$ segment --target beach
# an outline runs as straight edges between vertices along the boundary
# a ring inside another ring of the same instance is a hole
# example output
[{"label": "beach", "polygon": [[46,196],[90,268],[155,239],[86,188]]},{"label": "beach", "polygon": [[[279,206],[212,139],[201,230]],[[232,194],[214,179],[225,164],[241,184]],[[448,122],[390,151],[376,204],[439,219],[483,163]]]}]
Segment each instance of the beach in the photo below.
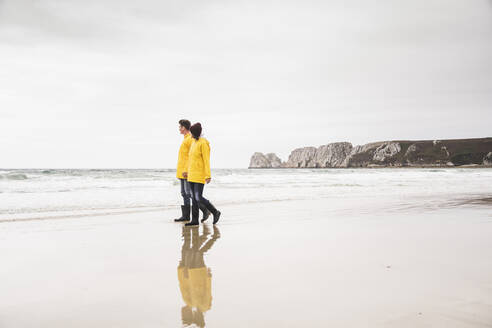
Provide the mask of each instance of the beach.
[{"label": "beach", "polygon": [[492,0],[340,1],[262,1],[0,0],[0,328],[321,328],[492,328]]},{"label": "beach", "polygon": [[[216,200],[223,214],[216,228],[209,222],[196,230],[171,221],[177,216],[178,195],[166,204],[153,203],[155,195],[142,197],[137,207],[115,207],[115,201],[99,200],[99,208],[89,208],[71,203],[64,210],[60,202],[43,210],[40,206],[23,211],[14,209],[30,207],[13,201],[23,197],[11,191],[20,189],[18,182],[27,182],[34,173],[26,173],[27,179],[9,182],[10,194],[5,190],[0,196],[10,200],[0,216],[0,246],[2,250],[0,314],[0,327],[170,327],[185,326],[234,327],[492,327],[492,252],[491,169],[457,169],[416,170],[341,170],[239,171],[218,174],[216,190],[211,185],[207,195]],[[45,188],[38,188],[46,204],[53,200]],[[193,270],[201,270],[204,279],[191,281]],[[161,194],[178,192],[177,186],[171,183]],[[191,245],[195,241],[208,248],[199,251]],[[143,181],[133,179],[128,185],[141,186]],[[244,179],[243,189],[236,183],[229,182]],[[153,185],[145,185],[149,193],[155,192]],[[59,183],[50,180],[50,191]],[[185,260],[198,255],[198,262]],[[289,189],[281,182],[295,186]],[[163,177],[156,180],[163,185]]]}]

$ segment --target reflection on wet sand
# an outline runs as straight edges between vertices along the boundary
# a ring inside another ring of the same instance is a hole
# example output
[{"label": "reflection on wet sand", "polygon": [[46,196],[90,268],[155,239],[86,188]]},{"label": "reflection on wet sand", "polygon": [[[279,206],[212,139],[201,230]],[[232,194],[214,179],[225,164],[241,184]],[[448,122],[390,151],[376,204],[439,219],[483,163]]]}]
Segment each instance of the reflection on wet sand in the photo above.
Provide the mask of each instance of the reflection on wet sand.
[{"label": "reflection on wet sand", "polygon": [[178,274],[179,286],[185,306],[183,306],[181,312],[182,322],[184,326],[195,325],[199,327],[205,327],[204,313],[210,309],[212,304],[211,283],[211,269],[205,266],[204,255],[214,244],[216,240],[220,238],[220,233],[217,227],[213,225],[213,233],[209,239],[210,229],[207,225],[203,225],[203,233],[199,235],[199,227],[183,227],[182,233],[183,243],[181,253],[181,259],[178,266]]}]

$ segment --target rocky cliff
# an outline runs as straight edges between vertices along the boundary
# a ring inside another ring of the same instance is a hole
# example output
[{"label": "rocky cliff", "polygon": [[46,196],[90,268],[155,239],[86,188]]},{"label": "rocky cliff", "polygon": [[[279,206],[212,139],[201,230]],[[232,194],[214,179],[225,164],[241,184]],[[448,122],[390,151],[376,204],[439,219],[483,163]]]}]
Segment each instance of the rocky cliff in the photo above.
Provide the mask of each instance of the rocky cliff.
[{"label": "rocky cliff", "polygon": [[256,153],[251,157],[250,168],[276,168],[280,167],[291,168],[328,168],[351,167],[376,167],[399,166],[460,166],[465,165],[492,166],[492,138],[474,139],[425,140],[421,141],[387,141],[371,143],[354,147],[351,143],[345,142],[332,143],[318,147],[309,147],[299,148],[292,151],[287,161],[283,162],[273,153],[266,154]]}]

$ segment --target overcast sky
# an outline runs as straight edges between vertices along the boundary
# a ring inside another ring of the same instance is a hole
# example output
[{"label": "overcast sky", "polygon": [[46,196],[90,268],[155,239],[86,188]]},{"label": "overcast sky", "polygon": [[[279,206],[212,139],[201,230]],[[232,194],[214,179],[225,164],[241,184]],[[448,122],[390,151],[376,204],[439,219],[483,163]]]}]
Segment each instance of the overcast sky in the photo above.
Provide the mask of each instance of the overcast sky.
[{"label": "overcast sky", "polygon": [[201,122],[212,147],[212,167],[247,167],[253,151],[275,152],[285,159],[293,148],[346,140],[356,144],[380,140],[484,137],[492,135],[492,2],[488,0],[294,0],[250,0],[246,1],[198,0],[0,0],[0,167],[133,167],[174,168],[181,137],[177,131],[177,121],[182,118]]}]

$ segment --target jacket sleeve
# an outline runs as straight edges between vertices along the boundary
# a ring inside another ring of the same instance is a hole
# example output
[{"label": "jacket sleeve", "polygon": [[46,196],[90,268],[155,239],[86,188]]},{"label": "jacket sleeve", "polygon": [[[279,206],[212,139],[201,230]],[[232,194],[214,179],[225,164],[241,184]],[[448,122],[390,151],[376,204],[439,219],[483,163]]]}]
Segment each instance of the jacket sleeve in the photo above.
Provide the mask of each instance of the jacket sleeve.
[{"label": "jacket sleeve", "polygon": [[190,137],[189,139],[191,140],[188,140],[186,146],[188,149],[187,153],[185,157],[183,165],[184,171],[184,172],[188,172],[189,162],[189,156],[191,152],[191,147],[192,141]]},{"label": "jacket sleeve", "polygon": [[208,143],[204,143],[203,145],[202,143],[202,154],[204,165],[205,180],[206,179],[211,178],[210,161],[210,146]]}]

